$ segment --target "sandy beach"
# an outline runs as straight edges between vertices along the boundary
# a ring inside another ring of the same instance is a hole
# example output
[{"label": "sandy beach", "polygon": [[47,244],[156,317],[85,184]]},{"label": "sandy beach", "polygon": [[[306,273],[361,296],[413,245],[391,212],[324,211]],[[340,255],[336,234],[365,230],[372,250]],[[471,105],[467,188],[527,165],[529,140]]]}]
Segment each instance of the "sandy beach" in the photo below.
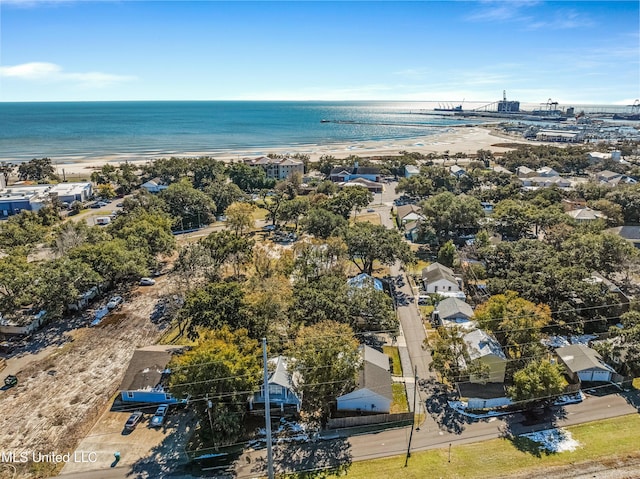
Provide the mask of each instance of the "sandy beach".
[{"label": "sandy beach", "polygon": [[143,165],[158,158],[164,158],[172,156],[186,157],[210,156],[223,161],[237,161],[247,158],[270,154],[292,154],[296,153],[309,155],[311,161],[318,161],[322,155],[330,155],[339,159],[354,155],[364,157],[386,155],[396,155],[401,151],[418,152],[424,154],[434,153],[439,154],[447,151],[452,155],[456,153],[472,154],[481,149],[487,149],[499,153],[508,149],[494,146],[496,143],[515,142],[527,143],[526,141],[505,136],[499,136],[486,127],[475,126],[448,128],[442,133],[406,139],[373,141],[320,145],[298,145],[291,147],[229,151],[195,151],[175,152],[144,157],[134,157],[130,154],[113,154],[108,156],[87,158],[73,157],[62,159],[53,159],[59,173],[75,176],[87,174],[107,163],[115,165],[126,162],[138,165]]}]

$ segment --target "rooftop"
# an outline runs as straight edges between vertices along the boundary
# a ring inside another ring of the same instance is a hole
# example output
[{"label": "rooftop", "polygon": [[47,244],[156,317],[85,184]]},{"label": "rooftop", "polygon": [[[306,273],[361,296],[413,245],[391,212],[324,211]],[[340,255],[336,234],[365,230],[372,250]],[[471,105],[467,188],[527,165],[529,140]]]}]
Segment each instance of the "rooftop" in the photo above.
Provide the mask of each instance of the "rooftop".
[{"label": "rooftop", "polygon": [[597,369],[611,371],[611,367],[604,363],[601,356],[594,350],[582,344],[576,344],[555,349],[556,353],[562,360],[568,369],[573,372],[577,372],[592,369]]}]

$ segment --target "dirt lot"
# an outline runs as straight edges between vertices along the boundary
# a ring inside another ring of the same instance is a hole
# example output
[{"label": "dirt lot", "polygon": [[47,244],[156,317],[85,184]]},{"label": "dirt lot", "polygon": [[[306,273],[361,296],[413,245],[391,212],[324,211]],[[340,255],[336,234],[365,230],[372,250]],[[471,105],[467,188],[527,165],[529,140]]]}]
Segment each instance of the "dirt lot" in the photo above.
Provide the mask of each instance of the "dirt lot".
[{"label": "dirt lot", "polygon": [[[54,452],[61,454],[73,451],[81,439],[85,436],[116,392],[134,350],[139,347],[155,344],[162,334],[162,327],[152,323],[149,318],[158,299],[169,291],[169,281],[166,276],[158,278],[157,285],[150,287],[137,287],[124,296],[126,301],[96,328],[82,327],[65,333],[71,340],[65,342],[44,358],[27,365],[17,374],[20,382],[16,387],[0,393],[0,444],[4,451],[46,453]],[[17,464],[20,469],[17,477],[32,477],[50,472],[51,464]]]}]

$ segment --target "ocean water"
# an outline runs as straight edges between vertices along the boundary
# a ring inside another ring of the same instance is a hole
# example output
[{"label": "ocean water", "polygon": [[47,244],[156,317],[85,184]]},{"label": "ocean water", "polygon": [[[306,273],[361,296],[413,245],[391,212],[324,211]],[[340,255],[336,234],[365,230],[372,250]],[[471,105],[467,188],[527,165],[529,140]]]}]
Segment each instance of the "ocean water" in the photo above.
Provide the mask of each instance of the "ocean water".
[{"label": "ocean water", "polygon": [[240,150],[248,155],[268,153],[269,148],[325,145],[341,143],[354,144],[361,141],[405,139],[440,133],[454,125],[481,123],[465,119],[447,118],[421,114],[438,105],[430,102],[275,102],[196,101],[192,102],[50,102],[0,103],[0,161],[25,161],[38,157],[49,157],[60,163],[100,157],[136,158],[185,154],[213,154]]}]

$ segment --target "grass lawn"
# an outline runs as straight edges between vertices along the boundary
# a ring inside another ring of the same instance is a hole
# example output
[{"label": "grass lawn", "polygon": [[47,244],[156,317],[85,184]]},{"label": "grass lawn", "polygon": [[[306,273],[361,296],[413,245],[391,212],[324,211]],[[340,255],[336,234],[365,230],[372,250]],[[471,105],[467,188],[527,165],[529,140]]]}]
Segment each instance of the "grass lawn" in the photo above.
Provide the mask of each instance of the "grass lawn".
[{"label": "grass lawn", "polygon": [[573,452],[554,453],[537,455],[520,450],[508,439],[498,439],[465,445],[456,445],[451,448],[451,463],[448,462],[448,448],[419,452],[412,452],[408,467],[404,467],[404,456],[353,463],[342,477],[357,478],[387,477],[413,479],[421,479],[426,477],[443,478],[488,478],[526,472],[542,475],[548,468],[562,466],[571,467],[576,471],[580,471],[580,463],[603,464],[610,467],[621,461],[640,458],[640,449],[638,445],[638,432],[640,428],[640,414],[631,414],[626,416],[564,428],[582,445]]},{"label": "grass lawn", "polygon": [[383,346],[383,353],[390,357],[392,361],[392,369],[391,374],[397,376],[402,376],[402,368],[398,348],[394,346]]},{"label": "grass lawn", "polygon": [[417,262],[409,267],[408,269],[408,273],[411,274],[421,275],[423,269],[431,264],[430,262],[425,261],[421,260],[417,260]]},{"label": "grass lawn", "polygon": [[369,222],[375,225],[381,225],[381,221],[379,213],[360,213],[355,217],[354,222]]},{"label": "grass lawn", "polygon": [[393,400],[390,407],[390,414],[398,413],[409,412],[405,386],[403,383],[393,383],[392,388]]}]

